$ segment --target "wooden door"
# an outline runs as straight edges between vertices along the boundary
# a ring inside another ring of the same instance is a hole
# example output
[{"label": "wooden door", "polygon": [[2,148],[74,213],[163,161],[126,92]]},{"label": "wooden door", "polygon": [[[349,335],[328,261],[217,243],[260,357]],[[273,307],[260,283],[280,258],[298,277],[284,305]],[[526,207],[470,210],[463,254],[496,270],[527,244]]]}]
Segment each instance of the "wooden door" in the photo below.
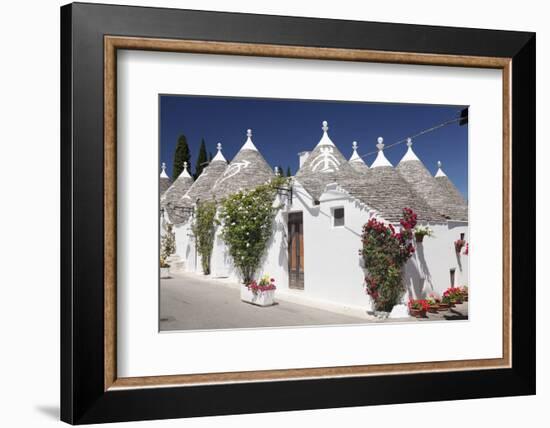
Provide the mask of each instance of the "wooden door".
[{"label": "wooden door", "polygon": [[288,217],[288,234],[289,238],[288,242],[289,278],[289,288],[304,290],[304,250],[303,227],[303,216],[302,211],[298,213],[290,213]]}]

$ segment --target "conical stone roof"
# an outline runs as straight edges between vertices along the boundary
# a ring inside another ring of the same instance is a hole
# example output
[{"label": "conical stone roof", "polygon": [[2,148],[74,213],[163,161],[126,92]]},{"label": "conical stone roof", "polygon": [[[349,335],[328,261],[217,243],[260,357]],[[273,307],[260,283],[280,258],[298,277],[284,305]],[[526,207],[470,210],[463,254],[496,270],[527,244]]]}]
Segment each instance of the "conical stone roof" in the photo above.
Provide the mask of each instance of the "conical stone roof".
[{"label": "conical stone roof", "polygon": [[159,183],[160,196],[162,197],[162,196],[167,189],[171,186],[172,182],[170,178],[166,173],[166,164],[163,162],[161,167],[162,169],[160,176]]},{"label": "conical stone roof", "polygon": [[369,169],[369,168],[362,158],[358,155],[357,151],[358,145],[356,141],[354,141],[352,145],[353,152],[349,160],[349,164],[354,170],[360,174],[364,174],[368,173]]},{"label": "conical stone roof", "polygon": [[227,166],[227,162],[224,157],[221,151],[221,144],[218,143],[217,147],[218,151],[216,155],[209,164],[202,172],[195,182],[190,187],[185,194],[180,197],[177,201],[171,202],[166,204],[167,211],[172,222],[177,224],[186,221],[190,214],[190,211],[185,209],[191,208],[198,201],[211,200],[213,196],[212,190],[217,180],[224,172]]},{"label": "conical stone roof", "polygon": [[458,214],[455,208],[455,204],[449,196],[448,192],[444,191],[413,151],[412,146],[412,139],[407,141],[408,148],[406,153],[396,168],[405,181],[407,181],[411,187],[427,204],[444,217],[448,219],[457,219]]},{"label": "conical stone roof", "polygon": [[249,128],[247,132],[247,139],[235,157],[225,169],[223,173],[218,178],[213,188],[212,192],[217,201],[240,191],[251,189],[271,181],[275,176],[271,168],[252,141],[252,132]]},{"label": "conical stone roof", "polygon": [[376,166],[376,161],[366,174],[362,176],[360,181],[354,183],[350,182],[343,186],[350,194],[363,202],[368,206],[376,210],[386,220],[392,222],[397,222],[402,216],[402,212],[403,208],[411,208],[418,216],[418,221],[431,222],[440,222],[445,219],[440,215],[424,201],[422,197],[417,194],[389,162],[385,157],[383,153],[384,144],[382,138],[379,138],[377,146],[379,150],[378,158],[380,166]]},{"label": "conical stone roof", "polygon": [[451,215],[451,219],[466,221],[468,220],[468,205],[462,195],[447,176],[441,169],[441,162],[437,162],[439,168],[434,179],[442,193],[444,194],[448,203],[447,208]]},{"label": "conical stone roof", "polygon": [[298,171],[295,176],[296,181],[302,185],[315,200],[318,200],[328,184],[335,183],[342,184],[356,181],[360,179],[359,173],[355,171],[334,144],[328,135],[328,125],[325,120],[322,127],[323,131],[322,138]]},{"label": "conical stone roof", "polygon": [[193,178],[189,173],[187,169],[187,162],[184,162],[184,168],[178,177],[172,184],[164,193],[161,198],[161,205],[165,207],[167,203],[173,203],[179,200],[189,189],[193,183]]}]

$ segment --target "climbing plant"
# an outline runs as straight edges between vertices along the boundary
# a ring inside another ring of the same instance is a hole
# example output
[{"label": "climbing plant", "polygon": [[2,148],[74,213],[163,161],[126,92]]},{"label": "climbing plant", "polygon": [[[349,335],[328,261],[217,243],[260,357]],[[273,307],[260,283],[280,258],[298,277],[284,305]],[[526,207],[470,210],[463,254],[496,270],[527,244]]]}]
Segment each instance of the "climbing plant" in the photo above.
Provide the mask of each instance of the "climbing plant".
[{"label": "climbing plant", "polygon": [[417,222],[417,215],[409,208],[403,208],[403,216],[400,221],[401,229],[398,233],[392,224],[387,225],[382,222],[372,218],[363,226],[362,239],[363,246],[359,253],[363,256],[365,266],[368,272],[365,279],[366,283],[366,290],[373,300],[375,305],[375,309],[379,311],[391,311],[394,305],[400,302],[405,290],[402,280],[402,269],[407,260],[411,257],[415,250],[412,244],[413,230]]},{"label": "climbing plant", "polygon": [[161,248],[160,255],[161,267],[166,267],[168,266],[166,262],[167,258],[171,255],[175,253],[176,247],[175,234],[173,230],[173,224],[169,223],[162,224],[166,233],[161,237]]},{"label": "climbing plant", "polygon": [[254,274],[258,269],[273,233],[273,220],[280,206],[273,206],[278,187],[287,186],[287,178],[277,177],[267,184],[261,185],[249,191],[242,191],[226,198],[221,205],[220,217],[222,221],[222,237],[228,247],[234,265],[240,273],[244,284],[249,284],[254,278]]},{"label": "climbing plant", "polygon": [[206,275],[210,274],[210,264],[215,234],[217,205],[215,201],[205,201],[197,203],[195,219],[192,226],[192,230],[196,240],[196,248],[201,257],[201,264],[204,274]]}]

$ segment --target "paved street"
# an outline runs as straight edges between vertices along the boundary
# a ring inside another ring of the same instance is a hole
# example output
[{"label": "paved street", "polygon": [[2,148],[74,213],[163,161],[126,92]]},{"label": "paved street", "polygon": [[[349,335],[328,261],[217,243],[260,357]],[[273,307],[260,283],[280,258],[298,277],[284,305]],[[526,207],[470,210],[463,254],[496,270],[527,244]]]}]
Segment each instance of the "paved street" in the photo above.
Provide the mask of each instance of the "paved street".
[{"label": "paved street", "polygon": [[[372,319],[365,314],[365,317],[346,315],[281,300],[277,300],[277,292],[275,296],[277,304],[269,307],[260,307],[240,301],[240,290],[223,279],[213,279],[189,273],[174,275],[168,279],[161,280],[160,301],[161,318],[160,327],[161,331],[178,330],[268,327],[349,324],[383,322],[400,322],[417,320],[412,318],[385,320]],[[441,314],[431,314],[423,320],[466,319],[468,309],[466,303]]]},{"label": "paved street", "polygon": [[[161,280],[160,306],[161,310],[160,328],[164,331],[169,330],[207,329],[294,326],[366,323],[368,319],[344,315],[284,301],[278,301],[275,305],[268,307],[260,307],[240,301],[240,290],[229,285],[226,280],[205,278],[192,274],[172,275],[172,278]],[[277,302],[277,293],[274,298]]]}]

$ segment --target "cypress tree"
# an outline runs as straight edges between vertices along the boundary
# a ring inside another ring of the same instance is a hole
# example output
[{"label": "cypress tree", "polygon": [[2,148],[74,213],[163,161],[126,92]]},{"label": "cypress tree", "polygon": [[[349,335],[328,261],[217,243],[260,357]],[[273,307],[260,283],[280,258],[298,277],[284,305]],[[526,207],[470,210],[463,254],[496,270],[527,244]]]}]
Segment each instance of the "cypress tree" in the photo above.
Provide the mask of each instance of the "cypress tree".
[{"label": "cypress tree", "polygon": [[212,152],[208,152],[208,162],[210,163],[212,161],[213,157]]},{"label": "cypress tree", "polygon": [[191,156],[186,136],[182,134],[178,137],[176,148],[174,153],[173,166],[173,176],[172,178],[174,182],[180,175],[184,168],[184,162],[187,162],[190,167]]},{"label": "cypress tree", "polygon": [[195,175],[194,176],[195,180],[199,177],[203,170],[207,165],[208,160],[207,155],[206,147],[205,143],[204,138],[202,138],[196,163],[195,171]]},{"label": "cypress tree", "polygon": [[286,177],[287,175],[287,177],[291,177],[292,176],[290,167],[287,167]]},{"label": "cypress tree", "polygon": [[280,164],[278,167],[277,165],[278,171],[281,177],[285,176],[284,175],[284,170]]}]

